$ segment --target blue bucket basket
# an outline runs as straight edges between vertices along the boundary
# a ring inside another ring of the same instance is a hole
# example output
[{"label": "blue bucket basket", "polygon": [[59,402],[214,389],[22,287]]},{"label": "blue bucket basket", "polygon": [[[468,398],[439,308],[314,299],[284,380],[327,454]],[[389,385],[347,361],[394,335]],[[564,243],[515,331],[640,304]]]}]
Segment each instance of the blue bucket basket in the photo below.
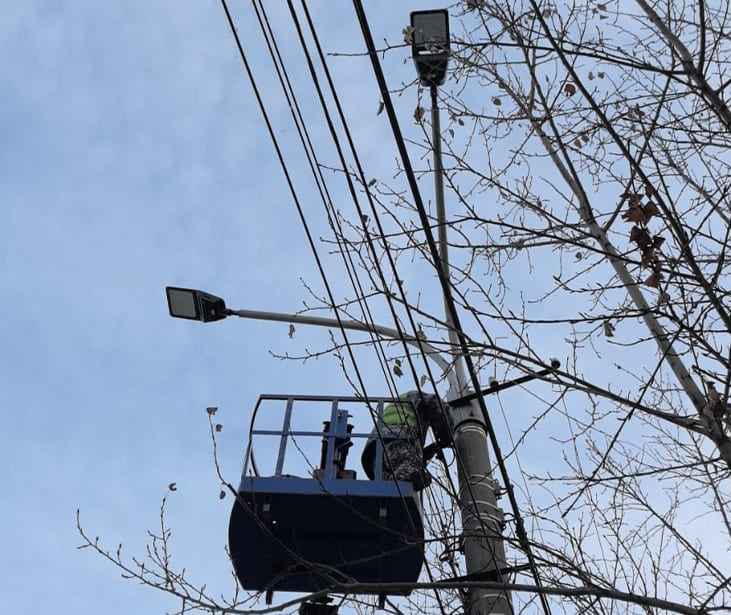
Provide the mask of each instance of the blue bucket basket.
[{"label": "blue bucket basket", "polygon": [[[409,481],[383,480],[382,441],[376,439],[374,480],[362,480],[346,464],[349,447],[367,443],[372,431],[353,431],[348,422],[349,412],[364,411],[366,425],[379,421],[385,405],[397,400],[388,398],[365,401],[354,397],[261,395],[254,411],[241,481],[229,523],[229,550],[236,574],[243,589],[267,592],[268,600],[274,591],[314,592],[328,589],[337,594],[339,585],[354,583],[413,583],[418,580],[424,557],[424,532],[420,500]],[[320,464],[306,464],[305,477],[282,473],[289,445],[302,453],[301,443],[308,439],[321,442]],[[278,439],[276,461],[271,475],[261,476],[255,461],[253,442],[264,437]],[[325,426],[317,431],[293,429],[292,412],[305,402],[323,410],[319,417]],[[281,427],[274,429],[256,428],[263,401],[269,413],[272,407],[282,415]]]}]

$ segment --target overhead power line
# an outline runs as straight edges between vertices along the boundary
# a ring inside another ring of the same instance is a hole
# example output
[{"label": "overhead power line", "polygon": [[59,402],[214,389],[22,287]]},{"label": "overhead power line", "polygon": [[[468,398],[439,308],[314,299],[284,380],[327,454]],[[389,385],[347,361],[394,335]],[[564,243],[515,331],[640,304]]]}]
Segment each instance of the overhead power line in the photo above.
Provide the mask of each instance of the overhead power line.
[{"label": "overhead power line", "polygon": [[329,282],[302,207],[288,168],[255,79],[229,9],[226,0],[220,0],[223,9],[234,39],[249,82],[251,86],[271,140],[303,228],[311,251],[314,257],[329,300],[332,307],[351,362],[353,366],[360,387],[365,390],[363,379],[352,349],[349,342],[346,330],[342,324],[342,319]]},{"label": "overhead power line", "polygon": [[[379,60],[366,15],[361,0],[352,0],[358,18],[376,79],[380,89],[385,108],[399,151],[404,169],[416,206],[436,272],[439,279],[448,312],[455,329],[473,389],[477,392],[481,387],[475,367],[470,355],[466,337],[462,330],[455,303],[451,294],[451,285],[441,261],[409,157]],[[515,520],[515,528],[521,546],[528,558],[534,580],[538,587],[542,584],[536,561],[532,551],[505,463],[483,398],[478,396],[477,401],[505,486]],[[545,596],[540,594],[541,602],[546,615],[550,615],[550,606]]]}]

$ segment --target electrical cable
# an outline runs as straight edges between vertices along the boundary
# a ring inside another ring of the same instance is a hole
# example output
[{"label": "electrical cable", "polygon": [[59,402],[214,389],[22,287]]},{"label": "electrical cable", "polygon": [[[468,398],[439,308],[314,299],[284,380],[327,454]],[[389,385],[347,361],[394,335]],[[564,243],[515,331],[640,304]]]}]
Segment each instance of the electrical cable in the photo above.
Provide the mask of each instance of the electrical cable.
[{"label": "electrical cable", "polygon": [[[433,257],[438,274],[443,271],[442,262],[437,251],[423,205],[413,171],[411,169],[410,163],[400,131],[387,88],[375,53],[375,49],[370,34],[365,16],[362,10],[362,6],[359,2],[356,6],[356,11],[359,15],[359,19],[369,51],[369,55],[375,71],[377,66],[377,79],[380,72],[379,85],[384,105],[389,111],[389,119],[404,165],[411,188],[417,202],[417,209],[420,215],[422,227],[424,228],[427,238],[427,243],[431,239],[430,245],[432,257]],[[454,446],[455,454],[455,458],[462,473],[467,475],[463,461],[459,454],[456,446]],[[466,485],[473,505],[477,510],[477,501],[471,485],[467,481]],[[445,308],[446,310],[450,305],[454,313],[454,305],[450,295],[448,302],[445,294]],[[489,531],[481,518],[480,522],[484,531]],[[454,445],[454,434],[450,432],[450,437]],[[440,280],[444,287],[443,274],[440,274]],[[459,329],[459,321],[453,318],[452,321],[457,323]],[[409,305],[404,296],[403,298],[404,304]],[[480,387],[473,385],[476,390]],[[357,8],[360,6],[360,14]],[[367,42],[370,37],[370,44]],[[484,401],[480,400],[484,406]]]},{"label": "electrical cable", "polygon": [[[328,222],[333,229],[338,228],[335,238],[358,303],[365,322],[373,324],[375,323],[349,251],[344,247],[342,238],[344,234],[339,218],[333,207],[332,200],[317,156],[299,106],[273,31],[263,4],[260,0],[252,1],[263,35],[266,41],[293,118],[296,128],[327,215]],[[382,348],[382,340],[372,331],[368,331],[371,341],[377,348],[377,356],[382,371],[386,379],[390,384],[390,392],[394,398],[399,396],[391,374],[387,367],[386,353]],[[347,174],[347,169],[343,168],[343,172]]]},{"label": "electrical cable", "polygon": [[[479,391],[480,385],[474,365],[470,357],[466,339],[461,329],[459,318],[451,293],[451,288],[447,275],[442,266],[416,180],[401,133],[390,96],[380,64],[361,0],[352,0],[361,27],[373,68],[383,99],[385,108],[401,155],[402,161],[434,263],[433,263],[440,282],[448,311],[460,344],[460,349],[468,371],[473,389]],[[536,585],[542,586],[536,562],[532,551],[509,477],[484,400],[480,396],[477,400],[500,470],[515,518],[518,537],[529,561]],[[546,615],[550,615],[550,606],[545,596],[541,594],[541,602]]]},{"label": "electrical cable", "polygon": [[[435,384],[432,376],[432,381],[435,386],[436,386],[436,382]],[[386,249],[388,249],[388,247],[386,244]],[[314,76],[314,72],[313,70],[313,74]],[[377,261],[377,257],[376,255],[376,259]],[[346,127],[347,129],[347,124]],[[473,497],[474,499],[474,494]],[[315,76],[316,78],[316,75]],[[357,201],[356,202],[357,204]]]},{"label": "electrical cable", "polygon": [[[328,68],[309,12],[304,2],[302,4],[315,45],[343,126],[361,183],[365,188],[366,196],[370,203],[373,220],[377,225],[383,241],[382,247],[394,276],[394,280],[408,312],[408,304],[405,300],[405,292],[398,276],[394,261],[369,191],[366,179],[355,148]],[[287,1],[299,35],[301,44],[307,60],[313,82],[334,143],[336,148],[351,196],[361,222],[368,219],[360,205],[355,188],[347,168],[344,153],[337,136],[337,132],[330,116],[311,56],[306,46],[299,21],[291,1]],[[401,338],[406,358],[409,363],[414,381],[418,384],[418,379],[408,347],[403,339],[405,335],[395,309],[393,299],[387,290],[384,295],[394,321],[394,325]],[[376,248],[371,234],[368,230],[367,224],[363,223],[363,230],[367,245],[372,255],[372,263],[385,289],[387,284]],[[420,339],[415,322],[409,318],[414,338]],[[427,371],[436,391],[436,383],[427,363]],[[423,347],[420,353],[422,357],[426,357]]]},{"label": "electrical cable", "polygon": [[[274,147],[301,222],[324,284],[343,337],[345,346],[356,374],[361,390],[365,391],[364,383],[345,330],[329,283],[311,233],[280,147],[247,58],[227,4],[225,0],[220,0],[223,8],[248,78],[261,112]],[[397,485],[402,500],[405,497],[397,483]],[[415,525],[412,518],[411,523]]]},{"label": "electrical cable", "polygon": [[346,331],[342,324],[339,311],[317,250],[310,230],[281,150],[252,72],[227,4],[225,0],[220,0],[236,43],[241,59],[273,144],[286,181],[319,271],[324,284],[337,321],[348,353],[361,389],[365,391],[365,386],[351,347],[349,343]]},{"label": "electrical cable", "polygon": [[[304,126],[304,122],[301,121],[301,117],[296,99],[293,92],[291,94],[287,92],[287,89],[290,84],[288,77],[286,74],[286,69],[281,61],[281,56],[278,51],[274,37],[269,26],[269,37],[271,37],[271,43],[267,39],[267,44],[269,47],[272,57],[276,67],[278,58],[282,65],[282,72],[277,65],[277,71],[280,78],[280,82],[284,90],[293,113],[296,125],[298,124],[298,116],[299,116],[301,126]],[[314,173],[314,168],[319,168],[319,163],[315,166],[312,165],[312,156],[315,156],[314,152],[314,148],[311,148],[311,142],[309,139],[309,135],[306,134],[306,128],[304,131],[305,133],[303,137],[303,132],[300,127],[300,124],[297,127],[304,148],[308,156],[308,160]],[[262,22],[262,15],[268,27],[268,21],[262,5],[261,8],[262,13],[260,16],[255,3],[254,7],[257,12],[257,16],[266,39],[268,34],[264,30],[264,25]],[[329,195],[325,196],[321,190],[321,196],[326,206],[329,200]],[[342,249],[342,244],[338,241],[347,267],[347,262],[346,255]],[[362,290],[357,287],[355,289],[358,294],[362,296],[363,294]],[[443,611],[443,606],[441,603],[441,599],[438,595],[436,597]],[[333,223],[333,217],[329,215],[331,226]],[[351,281],[355,287],[356,284],[351,275]],[[313,153],[308,152],[308,143]],[[433,577],[429,570],[429,576],[433,581]],[[324,186],[324,187],[326,191],[326,186]],[[276,53],[276,57],[274,57]],[[319,188],[319,181],[318,186]]]},{"label": "electrical cable", "polygon": [[[319,168],[308,134],[304,125],[294,93],[291,89],[291,84],[282,61],[275,38],[268,24],[268,18],[262,3],[257,6],[256,1],[252,0],[253,6],[278,76],[290,109],[304,149],[317,183],[318,173],[314,170]],[[331,227],[336,224],[328,208],[329,194],[325,195],[319,185],[321,198],[322,198]],[[379,440],[384,441],[380,432],[379,422],[376,417],[372,415]],[[359,282],[357,276],[351,276],[351,282],[358,294]],[[407,511],[409,510],[403,493],[397,483],[397,488]],[[341,247],[341,254],[348,269],[348,255]],[[361,380],[361,389],[364,398],[367,404],[369,399]],[[383,449],[387,463],[390,463],[387,450]],[[410,522],[413,530],[415,529],[415,521],[410,518]],[[346,344],[349,350],[352,350],[346,339]],[[311,161],[314,156],[316,165]],[[321,178],[325,189],[324,178]],[[308,151],[308,143],[312,150]]]},{"label": "electrical cable", "polygon": [[[364,173],[359,161],[356,148],[354,146],[342,109],[339,102],[339,98],[327,66],[314,26],[306,6],[303,1],[303,8],[306,14],[311,33],[317,47],[321,62],[330,86],[331,92],[336,104],[340,117],[342,123],[358,169],[360,173],[362,184],[366,185]],[[308,62],[310,66],[311,75],[316,84],[322,105],[325,112],[327,114],[326,106],[319,85],[317,85],[317,76],[312,65],[310,58],[308,56]],[[371,202],[371,208],[375,219],[381,232],[381,236],[384,236],[383,230],[380,226],[380,221],[372,201]],[[372,240],[366,229],[365,229],[368,239],[369,244],[372,250],[377,267],[378,265],[378,259],[375,253]],[[388,244],[384,242],[384,249],[387,254],[395,272],[395,265],[390,254]],[[405,299],[405,293],[396,275],[397,283],[402,294],[407,311],[409,307]],[[333,135],[333,139],[337,140],[333,125],[328,118],[330,128]],[[447,474],[452,488],[452,494],[457,493],[452,482],[451,476]],[[345,166],[341,151],[339,145],[337,145],[343,166]],[[433,501],[434,499],[432,494],[427,491],[427,498]],[[432,376],[431,380],[436,392],[436,384]],[[363,212],[358,207],[358,211],[362,219]],[[302,38],[303,50],[307,53],[303,39]],[[413,322],[413,317],[410,315],[412,326],[416,327]],[[354,193],[353,197],[357,207],[357,199]],[[354,190],[351,183],[349,183],[351,190]],[[297,18],[293,11],[293,19]],[[298,25],[298,31],[301,31]],[[431,577],[430,570],[428,572]],[[389,301],[390,305],[392,306],[391,302]],[[394,319],[396,319],[394,312]]]},{"label": "electrical cable", "polygon": [[361,386],[363,386],[362,378],[348,341],[346,329],[342,325],[342,320],[323,266],[293,182],[264,104],[230,12],[226,0],[220,0],[237,47],[241,59],[271,140],[302,225],[304,231],[331,304],[342,335]]},{"label": "electrical cable", "polygon": [[[409,322],[417,340],[421,338],[402,284],[397,274],[395,262],[392,255],[377,211],[371,195],[367,188],[366,177],[355,146],[331,75],[313,22],[304,0],[302,5],[312,37],[317,49],[320,62],[322,66],[350,149],[362,184],[366,187],[366,193],[374,220],[378,228],[379,234],[383,241],[383,249],[388,258],[401,298],[402,304],[409,319]],[[436,381],[432,373],[424,349],[420,347],[428,379],[432,385],[434,394],[439,395]],[[376,266],[380,272],[380,261],[373,245],[373,239],[364,224],[364,231]],[[417,389],[421,392],[421,388],[406,344],[403,341],[406,356],[412,371]],[[402,334],[391,296],[387,294],[386,299],[392,312],[397,331]],[[318,88],[321,104],[325,107],[324,99],[317,83],[317,77],[312,67],[311,74]],[[362,221],[363,213],[357,203],[352,183],[348,182]],[[443,411],[444,423],[449,424],[448,418]],[[329,122],[330,128],[335,138],[334,126]],[[379,274],[382,280],[384,274]],[[342,161],[342,154],[339,149]]]},{"label": "electrical cable", "polygon": [[[474,506],[477,506],[475,496],[472,490],[471,485],[468,485],[468,487]],[[464,466],[463,462],[461,458],[458,453],[457,458],[458,463],[464,472]],[[410,311],[408,309],[408,303],[405,298],[405,295],[402,295],[404,303],[407,309],[407,314],[408,312],[411,319]],[[374,218],[378,219],[377,213],[371,200],[371,204],[374,214]],[[336,99],[336,103],[339,106],[339,101],[337,99],[337,95],[333,90],[333,95]],[[345,122],[343,117],[343,122],[347,132],[347,122]],[[436,384],[434,380],[432,376],[432,382],[436,388]],[[307,11],[306,6],[303,2],[304,10]],[[322,58],[323,66],[324,64],[326,68],[326,64]],[[342,115],[342,109],[339,107],[339,111],[340,111]],[[388,246],[386,244],[386,250],[388,250]],[[365,185],[364,176],[363,178],[363,182]],[[331,82],[331,88],[334,89]],[[381,233],[383,236],[383,232],[381,228]],[[312,28],[312,25],[310,20],[310,24]],[[317,36],[314,33],[313,36]],[[455,488],[452,486],[453,490]],[[354,153],[354,155],[358,155]],[[349,137],[349,130],[348,135]],[[352,140],[351,145],[352,147]],[[361,173],[362,175],[362,168]],[[320,51],[321,54],[321,48]],[[319,48],[319,43],[318,46]],[[327,67],[326,70],[327,72]],[[413,324],[413,319],[412,322]],[[453,441],[453,436],[452,439]]]},{"label": "electrical cable", "polygon": [[[325,285],[332,305],[336,313],[336,317],[339,322],[340,319],[339,312],[335,303],[323,266],[313,242],[311,233],[307,224],[295,190],[284,161],[282,153],[275,136],[270,122],[256,85],[247,60],[227,6],[225,0],[221,0],[225,12],[238,47],[243,62],[255,93],[258,102],[274,145],[289,187],[309,241],[312,250]],[[349,355],[356,371],[357,376],[362,386],[362,379],[350,347],[347,340],[347,336],[341,325],[341,329]]]}]

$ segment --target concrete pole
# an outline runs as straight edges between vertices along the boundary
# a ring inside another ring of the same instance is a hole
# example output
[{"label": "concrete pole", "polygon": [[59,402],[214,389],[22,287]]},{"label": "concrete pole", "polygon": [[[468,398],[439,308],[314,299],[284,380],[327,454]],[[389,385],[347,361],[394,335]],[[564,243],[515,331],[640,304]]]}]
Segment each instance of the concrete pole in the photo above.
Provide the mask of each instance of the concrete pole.
[{"label": "concrete pole", "polygon": [[[503,514],[497,504],[487,444],[487,437],[485,424],[476,402],[472,401],[466,405],[452,408],[451,417],[455,440],[455,453],[462,462],[458,465],[459,497],[463,534],[463,547],[467,575],[484,575],[486,580],[501,581],[500,570],[506,567],[505,551],[502,538]],[[441,144],[440,114],[438,105],[437,86],[432,84],[430,88],[433,159],[439,254],[444,273],[449,277],[449,262]],[[512,608],[509,592],[472,588],[469,595],[469,603],[465,605],[466,615],[511,614]],[[447,297],[444,297],[446,318],[452,357],[452,377],[447,402],[467,394],[467,383],[462,357],[458,350],[459,342],[447,304]]]}]

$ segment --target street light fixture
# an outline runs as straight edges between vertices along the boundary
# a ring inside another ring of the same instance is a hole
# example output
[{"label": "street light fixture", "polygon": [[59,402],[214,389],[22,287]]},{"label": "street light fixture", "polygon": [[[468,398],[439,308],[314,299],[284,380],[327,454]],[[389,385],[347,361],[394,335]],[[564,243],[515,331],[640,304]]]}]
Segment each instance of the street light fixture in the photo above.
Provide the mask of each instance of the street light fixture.
[{"label": "street light fixture", "polygon": [[209,322],[220,320],[232,314],[232,312],[226,308],[224,300],[219,297],[199,290],[175,287],[166,287],[166,292],[169,310],[172,317]]},{"label": "street light fixture", "polygon": [[410,14],[412,41],[412,55],[422,84],[429,86],[438,86],[443,84],[445,80],[450,50],[450,42],[448,16],[448,10],[437,10],[415,11]]}]

